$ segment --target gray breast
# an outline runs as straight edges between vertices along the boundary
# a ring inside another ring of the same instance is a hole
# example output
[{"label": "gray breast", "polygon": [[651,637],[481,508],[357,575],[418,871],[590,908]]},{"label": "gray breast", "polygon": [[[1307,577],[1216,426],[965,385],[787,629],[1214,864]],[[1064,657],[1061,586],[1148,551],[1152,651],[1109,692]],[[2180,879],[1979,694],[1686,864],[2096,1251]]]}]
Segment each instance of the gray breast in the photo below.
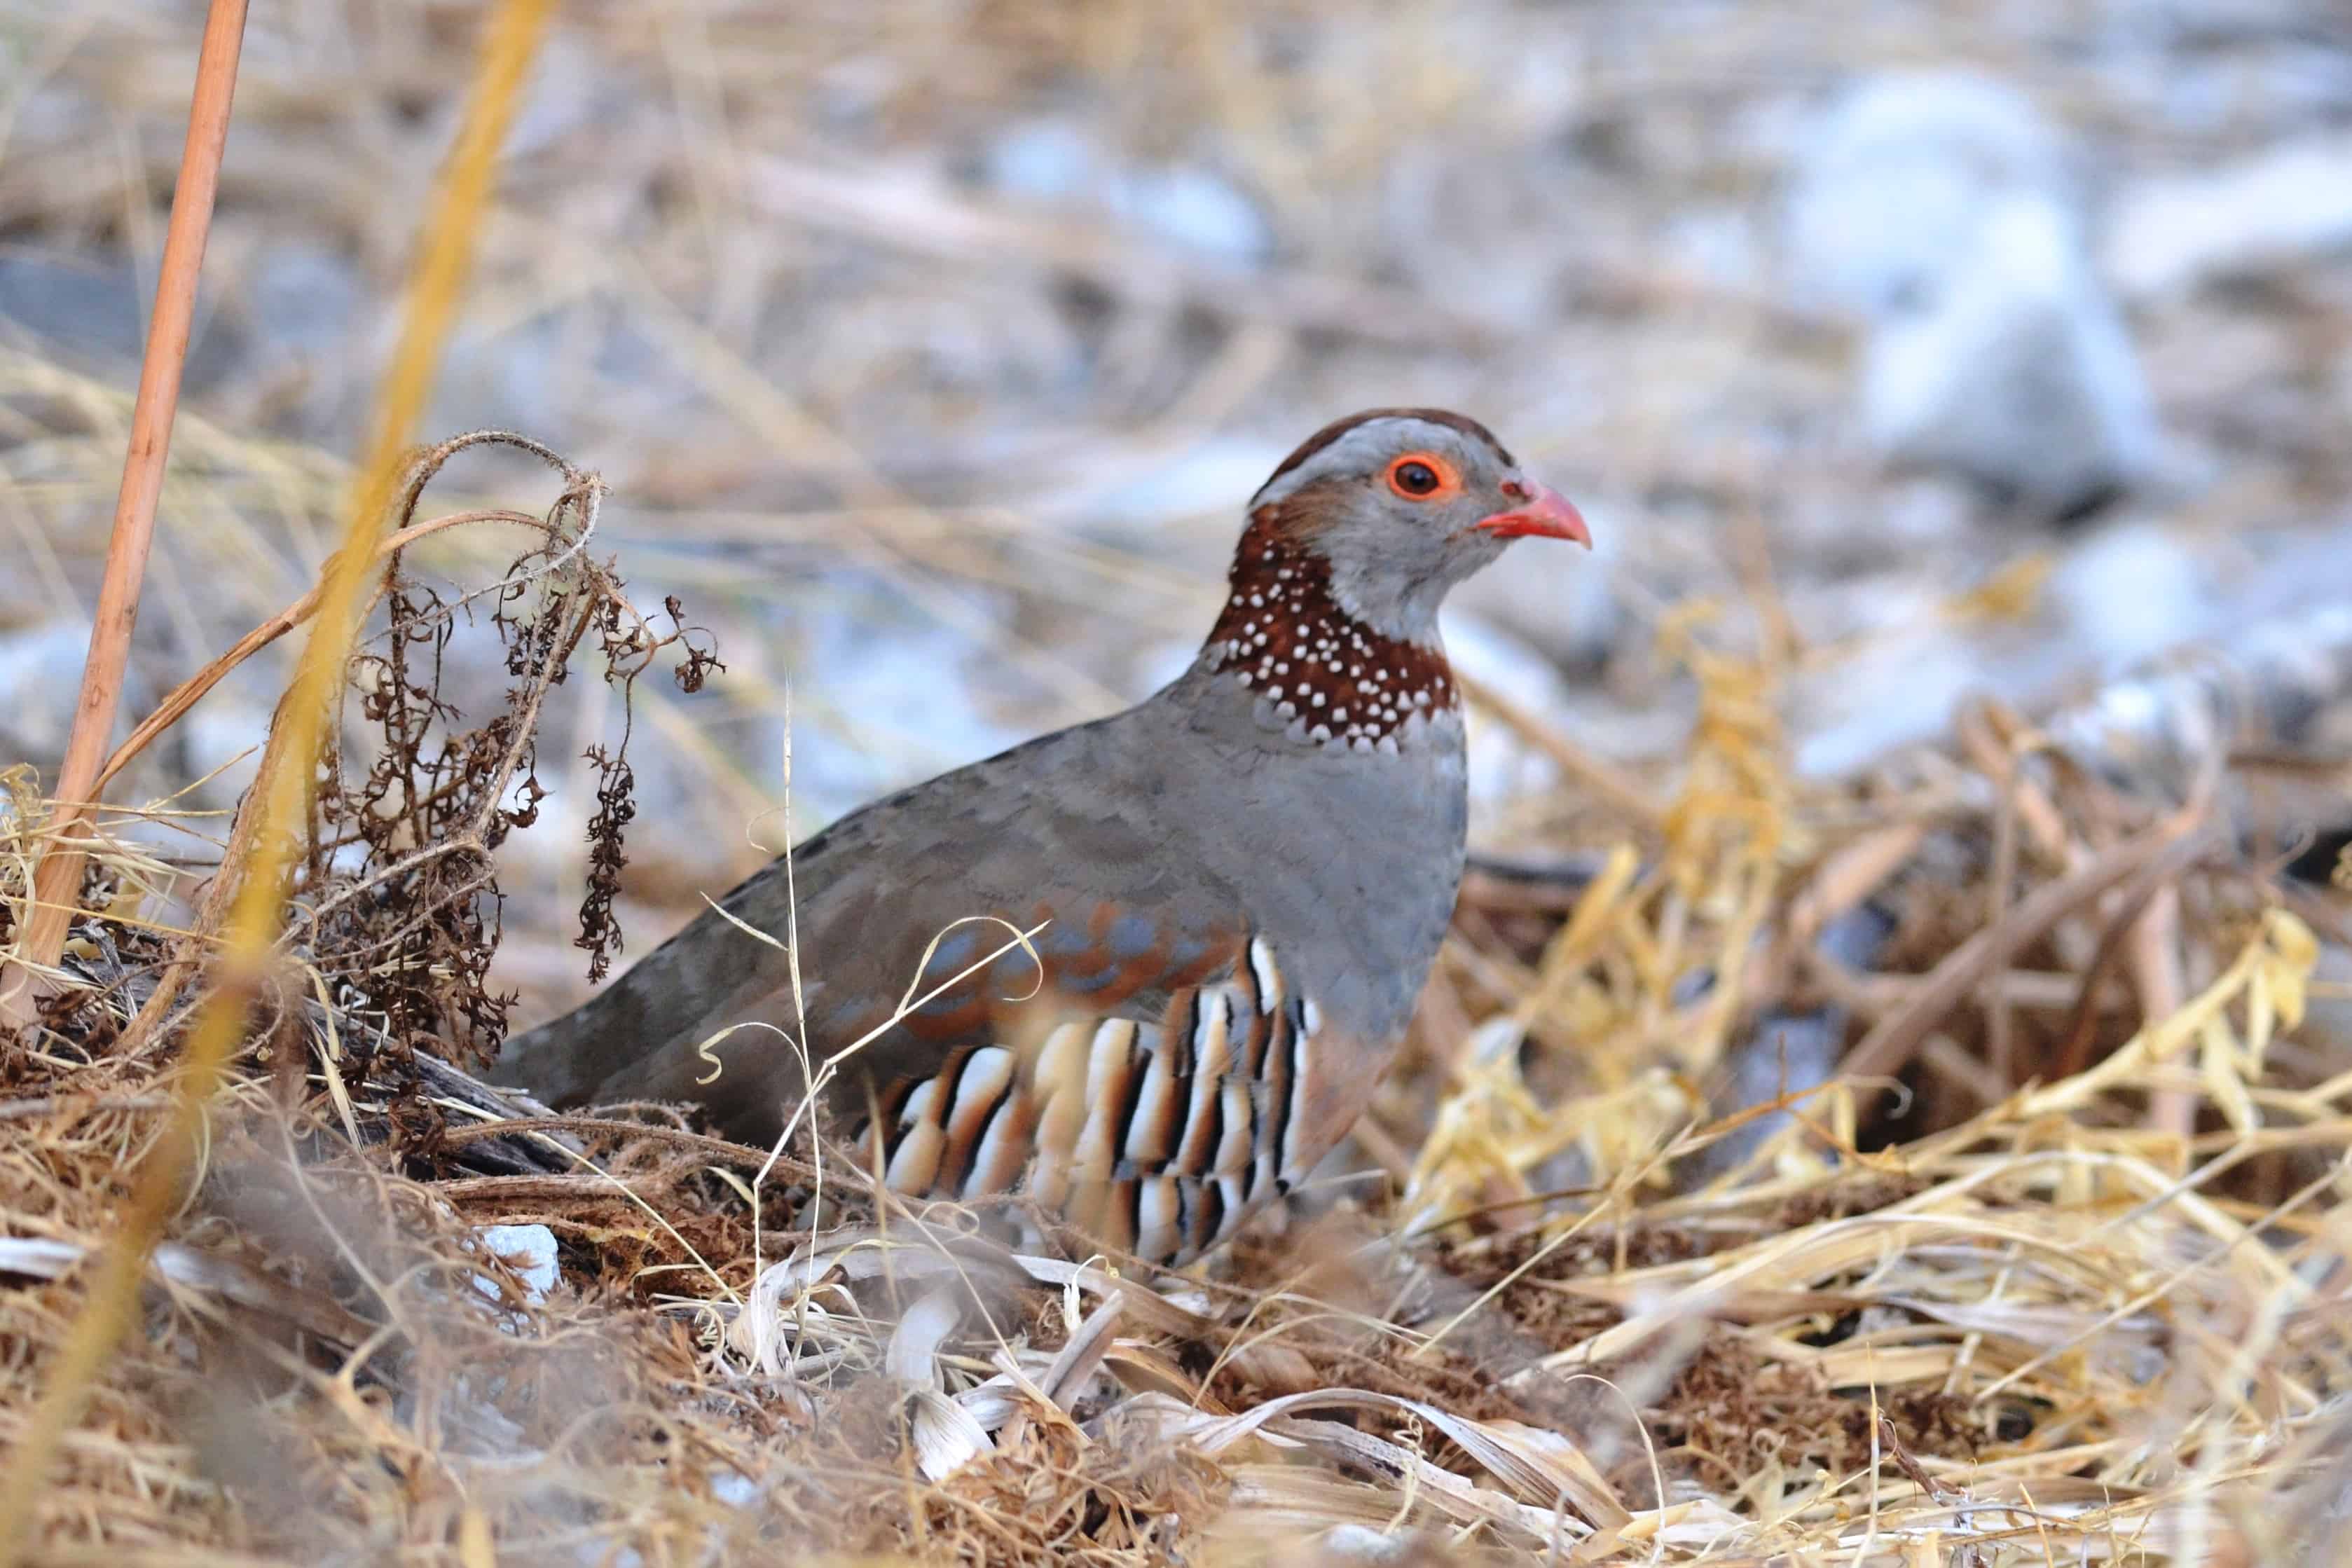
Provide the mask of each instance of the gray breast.
[{"label": "gray breast", "polygon": [[1370,1042],[1390,1042],[1404,1028],[1447,925],[1463,868],[1467,818],[1461,716],[1449,710],[1417,718],[1393,751],[1363,752],[1339,742],[1314,742],[1272,716],[1262,700],[1219,677],[1185,709],[1188,742],[1177,752],[1189,762],[1169,774],[1168,818],[1217,823],[1193,847],[1218,880],[1244,890],[1253,921],[1276,946],[1297,982],[1341,1027]]}]

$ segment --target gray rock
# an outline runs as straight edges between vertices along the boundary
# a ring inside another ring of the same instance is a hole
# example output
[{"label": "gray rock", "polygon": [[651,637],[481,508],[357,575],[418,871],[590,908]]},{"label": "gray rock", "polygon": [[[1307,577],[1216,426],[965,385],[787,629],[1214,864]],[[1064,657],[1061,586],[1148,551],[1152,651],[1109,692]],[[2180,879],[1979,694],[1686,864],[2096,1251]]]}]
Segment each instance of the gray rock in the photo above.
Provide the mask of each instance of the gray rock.
[{"label": "gray rock", "polygon": [[2218,279],[2264,273],[2352,247],[2352,136],[2337,134],[2281,144],[2238,162],[2202,172],[2150,177],[2121,192],[2102,253],[2105,271],[2128,297],[2156,299]]},{"label": "gray rock", "polygon": [[1895,72],[1864,79],[1833,101],[1799,139],[1784,216],[1784,243],[1790,261],[1791,294],[1802,302],[1876,318],[1916,310],[1920,295],[1939,291],[1959,254],[1971,247],[1994,206],[2018,197],[2039,197],[2074,211],[2078,189],[2061,141],[2028,101],[2007,85],[1966,71]]},{"label": "gray rock", "polygon": [[1794,683],[1791,704],[1796,710],[1794,761],[1798,773],[1814,780],[1846,776],[1895,749],[1931,740],[1946,731],[1956,706],[1967,694],[1988,687],[1983,651],[1960,632],[1937,626],[1930,617],[1920,634],[1878,649],[1867,659],[1848,659]]},{"label": "gray rock", "polygon": [[2158,457],[2158,438],[2151,399],[2122,318],[2074,240],[2072,221],[2047,198],[2021,195],[1996,205],[1918,310],[1894,313],[1874,324],[1864,351],[1860,396],[1864,431],[1889,458],[1951,469],[2034,509],[2060,515],[2150,477]]},{"label": "gray rock", "polygon": [[1315,1540],[1313,1545],[1327,1562],[1384,1564],[1444,1560],[1442,1551],[1412,1533],[1382,1531],[1362,1525],[1349,1523],[1331,1527]]},{"label": "gray rock", "polygon": [[1113,212],[1177,246],[1239,261],[1255,262],[1264,259],[1274,249],[1270,226],[1256,206],[1232,184],[1199,166],[1141,170],[1114,189]]},{"label": "gray rock", "polygon": [[[529,1299],[534,1302],[544,1300],[559,1280],[558,1247],[555,1237],[546,1225],[499,1225],[485,1227],[478,1234],[481,1245],[513,1267],[529,1290]],[[496,1288],[484,1279],[476,1281],[494,1300],[497,1297]]]},{"label": "gray rock", "polygon": [[1027,199],[1048,202],[1068,201],[1089,194],[1103,177],[1103,161],[1096,145],[1076,123],[1051,119],[1015,127],[996,140],[984,153],[982,163],[982,179],[1004,192]]},{"label": "gray rock", "polygon": [[2123,320],[2089,258],[2082,184],[2062,138],[2013,89],[1979,76],[1940,72],[1874,78],[1830,107],[1799,153],[1783,223],[1790,294],[1801,303],[1853,313],[1864,325],[1858,399],[1864,438],[1887,459],[1951,470],[2034,510],[2063,515],[2147,479],[2159,457],[2152,402]]},{"label": "gray rock", "polygon": [[2084,662],[2103,676],[2112,676],[2209,628],[2215,614],[2207,571],[2172,532],[2153,521],[2132,518],[2105,528],[2070,552],[2051,581],[2051,596],[2064,615],[2070,638],[2080,647]]}]

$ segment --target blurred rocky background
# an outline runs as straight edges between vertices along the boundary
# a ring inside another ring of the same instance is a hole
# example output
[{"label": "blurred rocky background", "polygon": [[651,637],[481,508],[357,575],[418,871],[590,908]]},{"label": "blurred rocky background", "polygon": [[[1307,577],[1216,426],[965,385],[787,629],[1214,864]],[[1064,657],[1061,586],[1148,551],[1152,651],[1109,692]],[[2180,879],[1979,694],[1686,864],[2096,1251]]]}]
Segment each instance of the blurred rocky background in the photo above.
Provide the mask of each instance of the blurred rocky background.
[{"label": "blurred rocky background", "polygon": [[[1944,731],[1971,692],[2047,713],[2173,651],[2302,626],[2339,639],[2352,584],[2352,26],[2320,0],[1801,3],[1144,4],[1135,0],[567,4],[513,139],[465,318],[425,436],[504,426],[548,443],[613,486],[599,539],[649,607],[675,593],[729,666],[700,695],[640,687],[632,748],[644,794],[622,914],[638,952],[782,843],[877,793],[1139,696],[1181,666],[1211,618],[1241,503],[1290,445],[1331,416],[1375,403],[1442,403],[1479,416],[1591,518],[1595,554],[1526,551],[1457,597],[1449,635],[1456,661],[1544,731],[1627,765],[1675,752],[1694,714],[1654,635],[1670,607],[1705,600],[1780,672],[1797,767],[1843,776]],[[322,554],[480,21],[478,7],[404,0],[257,0],[127,711],[131,714],[307,587]],[[0,5],[0,758],[54,770],[73,700],[184,116],[201,5]],[[620,699],[581,679],[541,761],[556,824],[517,839],[503,970],[529,1022],[580,991],[582,961],[565,946],[593,778],[578,752],[619,732]],[[119,802],[176,799],[192,859],[242,784],[291,653],[280,647],[240,671],[111,790]],[[1478,722],[1477,834],[1507,848],[1558,823],[1557,763],[1528,731]],[[511,551],[479,529],[440,536],[425,562],[459,584],[484,582]],[[457,476],[474,497],[543,505],[541,476],[483,465]],[[488,638],[457,638],[451,695],[499,689]]]}]

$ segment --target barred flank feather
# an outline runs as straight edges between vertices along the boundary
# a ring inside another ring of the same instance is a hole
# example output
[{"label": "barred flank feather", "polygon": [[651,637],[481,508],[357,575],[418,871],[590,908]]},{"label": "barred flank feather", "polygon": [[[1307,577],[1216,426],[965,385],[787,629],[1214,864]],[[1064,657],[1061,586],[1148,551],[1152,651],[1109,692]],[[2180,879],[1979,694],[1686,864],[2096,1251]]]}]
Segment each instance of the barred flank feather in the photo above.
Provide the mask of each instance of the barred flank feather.
[{"label": "barred flank feather", "polygon": [[971,1198],[1016,1190],[1058,1208],[1100,1241],[1153,1261],[1179,1266],[1226,1239],[1261,1203],[1291,1188],[1311,1154],[1301,1127],[1322,1017],[1315,1004],[1292,991],[1269,944],[1250,938],[1223,978],[1178,991],[1156,1022],[1118,1016],[1063,1022],[1025,1061],[1001,1043],[952,1053],[932,1075],[896,1084],[882,1103],[881,1152],[887,1185],[909,1198]]}]

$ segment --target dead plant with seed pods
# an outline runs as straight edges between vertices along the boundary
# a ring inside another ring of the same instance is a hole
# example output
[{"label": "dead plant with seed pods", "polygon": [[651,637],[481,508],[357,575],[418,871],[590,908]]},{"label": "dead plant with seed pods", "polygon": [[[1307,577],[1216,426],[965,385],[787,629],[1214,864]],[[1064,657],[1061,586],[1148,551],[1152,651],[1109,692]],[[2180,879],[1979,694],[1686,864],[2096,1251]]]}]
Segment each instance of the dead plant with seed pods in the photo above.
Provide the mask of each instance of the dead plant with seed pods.
[{"label": "dead plant with seed pods", "polygon": [[[665,605],[666,630],[637,611],[611,566],[590,553],[603,486],[539,444],[506,432],[482,431],[454,437],[410,457],[365,617],[382,616],[382,629],[355,650],[320,766],[307,844],[280,948],[330,1030],[326,1061],[341,1101],[366,1086],[383,1047],[404,1066],[410,1041],[428,1041],[448,1061],[487,1061],[504,1037],[506,1001],[487,987],[501,903],[494,856],[509,833],[535,823],[544,791],[534,773],[540,713],[551,692],[566,680],[583,642],[593,638],[605,680],[622,692],[623,732],[611,748],[593,747],[598,809],[588,825],[591,868],[576,939],[601,974],[622,939],[612,906],[632,813],[627,692],[656,661],[675,649],[677,684],[692,692],[719,666],[707,637],[684,625],[677,600]],[[549,465],[564,487],[544,514],[480,508],[419,521],[415,516],[429,485],[458,454],[485,447],[522,452]],[[521,526],[539,537],[493,584],[447,597],[404,569],[407,550],[436,532],[480,523]],[[511,682],[485,720],[472,725],[447,693],[443,658],[457,625],[486,611]],[[152,1033],[192,971],[190,948],[175,953],[161,983],[127,973],[120,985],[77,993],[72,1005],[144,1012]],[[304,619],[314,596],[309,595],[175,690],[158,711],[167,724],[266,640]],[[253,832],[253,798],[237,812],[221,863],[233,865]],[[230,888],[215,880],[197,911],[198,938],[217,920]],[[163,727],[152,721],[132,736],[142,744]],[[334,1024],[362,1026],[345,1039]]]},{"label": "dead plant with seed pods", "polygon": [[[505,433],[483,432],[442,443],[417,462],[404,494],[404,526],[430,479],[457,452],[490,442],[540,456],[562,475],[565,489],[539,525],[543,537],[494,584],[449,600],[404,574],[395,551],[377,592],[386,627],[356,656],[343,699],[359,721],[330,733],[370,735],[373,754],[355,759],[339,743],[325,757],[291,938],[308,948],[312,963],[344,987],[336,1010],[369,1019],[385,1040],[431,1040],[457,1060],[488,1060],[504,1037],[507,1003],[487,988],[487,965],[496,951],[499,904],[494,856],[509,833],[534,823],[544,791],[534,773],[540,709],[563,680],[583,641],[593,637],[605,680],[623,690],[623,735],[611,748],[593,748],[597,808],[588,826],[590,869],[577,941],[601,978],[623,938],[613,907],[633,809],[626,691],[667,649],[680,653],[674,677],[682,690],[695,691],[719,665],[707,641],[684,625],[675,598],[664,607],[669,628],[660,631],[634,607],[610,566],[587,556],[601,486],[541,447]],[[443,656],[458,617],[487,604],[512,684],[494,714],[471,728],[445,695]]]}]

